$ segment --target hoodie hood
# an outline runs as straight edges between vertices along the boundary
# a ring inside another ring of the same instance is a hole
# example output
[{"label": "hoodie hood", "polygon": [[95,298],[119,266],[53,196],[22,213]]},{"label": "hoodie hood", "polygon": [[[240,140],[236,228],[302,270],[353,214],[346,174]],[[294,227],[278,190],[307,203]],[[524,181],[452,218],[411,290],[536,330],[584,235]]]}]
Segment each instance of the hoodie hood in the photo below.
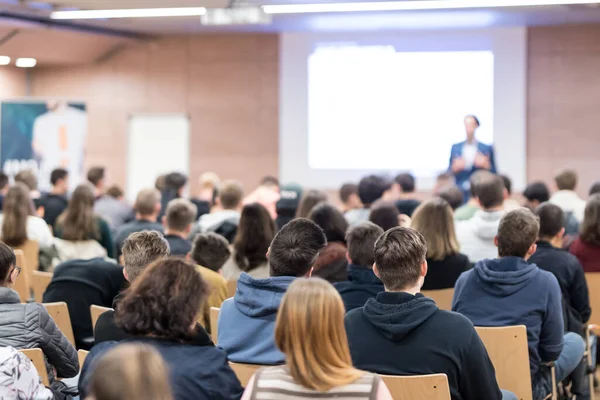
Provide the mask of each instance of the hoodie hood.
[{"label": "hoodie hood", "polygon": [[198,225],[201,231],[201,232],[205,232],[214,231],[220,227],[223,223],[227,222],[231,222],[238,226],[240,218],[240,212],[233,210],[221,210],[213,213],[207,214],[202,215],[198,221]]},{"label": "hoodie hood", "polygon": [[419,327],[431,317],[435,312],[439,310],[433,299],[426,297],[419,293],[414,296],[408,293],[402,292],[383,292],[378,294],[376,298],[372,298],[368,300],[363,309],[363,314],[367,320],[389,340],[396,342],[402,341],[406,336]]},{"label": "hoodie hood", "polygon": [[496,296],[508,296],[520,290],[526,285],[540,272],[539,268],[534,264],[528,264],[523,258],[517,257],[505,257],[498,259],[489,259],[483,260],[477,263],[474,268],[474,272],[479,280],[482,282],[482,286],[485,291]]},{"label": "hoodie hood", "polygon": [[472,227],[474,234],[483,240],[488,241],[492,241],[497,234],[499,225],[501,218],[505,215],[505,211],[498,211],[488,212],[479,210],[475,213],[471,220]]},{"label": "hoodie hood", "polygon": [[294,281],[295,277],[289,277],[285,276],[279,277],[272,277],[264,279],[254,279],[246,273],[242,273],[238,279],[237,290],[234,296],[234,301],[235,305],[240,312],[250,317],[262,317],[273,314],[276,314],[278,310],[283,297],[289,285]]}]

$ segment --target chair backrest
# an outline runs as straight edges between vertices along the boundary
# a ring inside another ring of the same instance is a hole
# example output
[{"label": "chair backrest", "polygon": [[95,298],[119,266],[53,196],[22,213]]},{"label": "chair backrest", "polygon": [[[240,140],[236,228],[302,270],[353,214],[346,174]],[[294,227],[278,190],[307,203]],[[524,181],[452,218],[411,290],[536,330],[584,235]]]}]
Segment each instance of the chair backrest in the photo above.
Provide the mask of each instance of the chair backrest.
[{"label": "chair backrest", "polygon": [[421,291],[424,296],[432,298],[435,302],[439,309],[451,311],[452,305],[452,301],[454,293],[454,288],[450,288],[448,289]]},{"label": "chair backrest", "polygon": [[35,301],[42,304],[43,299],[43,295],[50,283],[54,273],[38,271],[33,271],[32,275],[31,284]]},{"label": "chair backrest", "polygon": [[96,305],[92,305],[90,306],[90,310],[92,325],[93,329],[95,329],[95,326],[99,318],[103,313],[114,309],[106,307]]},{"label": "chair backrest", "polygon": [[80,368],[81,369],[84,363],[86,358],[89,353],[89,351],[84,350],[80,349],[77,353],[78,353],[78,360]]},{"label": "chair backrest", "polygon": [[49,379],[46,367],[45,358],[44,354],[42,350],[38,348],[28,349],[18,350],[25,355],[31,360],[37,371],[42,380],[43,385],[49,388]]},{"label": "chair backrest", "polygon": [[31,289],[27,272],[26,261],[24,254],[22,250],[14,250],[16,258],[17,266],[21,268],[21,272],[15,283],[13,288],[19,295],[20,300],[24,303],[28,301],[31,297]]},{"label": "chair backrest", "polygon": [[27,272],[28,278],[31,283],[33,271],[37,271],[39,268],[39,244],[37,241],[27,239],[24,244],[15,248],[15,250],[19,250],[23,251],[25,257],[27,270],[22,272]]},{"label": "chair backrest", "polygon": [[499,387],[512,392],[521,400],[532,400],[532,392],[529,357],[526,326],[522,325],[517,326],[497,327],[476,327],[476,330],[485,346],[491,360],[494,366]]},{"label": "chair backrest", "polygon": [[212,307],[210,309],[210,316],[211,336],[212,340],[215,345],[217,344],[218,336],[218,320],[219,318],[220,308]]},{"label": "chair backrest", "polygon": [[243,364],[239,363],[229,362],[230,367],[232,368],[243,388],[247,386],[251,378],[260,368],[264,367],[263,365],[251,364]]},{"label": "chair backrest", "polygon": [[234,297],[235,293],[237,289],[237,280],[229,280],[227,283],[227,288],[228,298]]},{"label": "chair backrest", "polygon": [[428,400],[451,400],[448,380],[446,374],[432,374],[430,375],[404,376],[396,376],[382,375],[381,377],[390,391],[393,399]]},{"label": "chair backrest", "polygon": [[589,295],[590,304],[592,311],[589,323],[596,324],[600,324],[600,273],[596,272],[597,273],[585,273],[585,277],[587,282]]},{"label": "chair backrest", "polygon": [[53,303],[45,303],[43,304],[59,329],[73,346],[75,346],[75,342],[74,335],[71,322],[68,308],[66,302],[55,302]]}]

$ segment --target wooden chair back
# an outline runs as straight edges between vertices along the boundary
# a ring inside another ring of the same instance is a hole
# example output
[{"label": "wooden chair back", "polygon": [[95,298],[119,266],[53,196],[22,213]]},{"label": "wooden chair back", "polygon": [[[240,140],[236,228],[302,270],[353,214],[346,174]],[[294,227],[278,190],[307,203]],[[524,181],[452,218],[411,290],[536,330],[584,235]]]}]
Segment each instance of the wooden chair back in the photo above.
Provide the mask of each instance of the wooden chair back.
[{"label": "wooden chair back", "polygon": [[93,330],[95,330],[95,326],[99,318],[103,313],[114,309],[106,307],[95,305],[91,305],[90,308],[91,319],[92,325]]},{"label": "wooden chair back", "polygon": [[447,289],[422,291],[421,292],[424,296],[432,298],[435,302],[439,309],[445,310],[447,311],[451,311],[454,292],[454,288]]},{"label": "wooden chair back", "polygon": [[33,271],[32,276],[31,285],[33,292],[35,302],[42,303],[43,301],[43,295],[47,288],[51,282],[53,275],[51,272]]},{"label": "wooden chair back", "polygon": [[589,296],[590,306],[592,310],[591,316],[589,320],[589,324],[595,324],[600,325],[600,273],[596,272],[597,273],[585,273],[585,277],[587,282]]},{"label": "wooden chair back", "polygon": [[217,345],[218,335],[218,322],[220,310],[220,308],[212,307],[210,309],[210,316],[211,336],[212,340],[215,345]]},{"label": "wooden chair back", "polygon": [[260,368],[264,367],[263,365],[251,364],[245,364],[239,363],[229,362],[230,367],[231,367],[236,375],[242,386],[242,387],[246,387],[252,377]]},{"label": "wooden chair back", "polygon": [[39,268],[39,243],[34,240],[27,240],[24,244],[15,248],[15,250],[19,250],[23,251],[25,258],[28,278],[31,283],[32,280],[32,275],[33,271],[37,271]]},{"label": "wooden chair back", "polygon": [[237,289],[237,280],[229,280],[227,283],[227,288],[228,298],[234,297],[235,293]]},{"label": "wooden chair back", "polygon": [[491,360],[494,366],[499,387],[512,392],[521,400],[532,400],[532,392],[529,357],[526,326],[522,325],[517,326],[497,327],[476,327],[476,330],[485,346]]},{"label": "wooden chair back", "polygon": [[80,369],[81,369],[84,363],[86,358],[89,353],[89,351],[84,350],[80,349],[77,353],[78,353],[78,358]]},{"label": "wooden chair back", "polygon": [[75,346],[74,334],[73,331],[68,308],[66,302],[55,302],[53,303],[45,303],[43,304],[54,321],[57,326],[71,344]]},{"label": "wooden chair back", "polygon": [[431,375],[403,376],[396,376],[382,375],[381,377],[390,391],[393,399],[428,400],[451,400],[449,385],[446,374],[433,374]]},{"label": "wooden chair back", "polygon": [[22,250],[14,250],[17,266],[21,268],[21,272],[16,281],[13,288],[19,295],[21,302],[24,303],[28,301],[31,297],[31,287],[29,282],[29,278],[27,272],[26,261],[25,256]]},{"label": "wooden chair back", "polygon": [[49,379],[46,367],[45,358],[44,354],[42,350],[38,348],[28,349],[18,350],[25,355],[31,360],[37,371],[42,380],[43,386],[50,387]]}]

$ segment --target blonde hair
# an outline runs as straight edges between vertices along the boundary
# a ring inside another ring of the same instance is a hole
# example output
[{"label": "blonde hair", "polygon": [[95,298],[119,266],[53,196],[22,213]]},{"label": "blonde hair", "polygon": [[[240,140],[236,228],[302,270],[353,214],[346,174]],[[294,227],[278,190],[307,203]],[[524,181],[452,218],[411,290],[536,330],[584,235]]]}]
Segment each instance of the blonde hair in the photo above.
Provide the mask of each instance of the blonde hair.
[{"label": "blonde hair", "polygon": [[448,256],[457,254],[460,248],[456,236],[452,209],[449,203],[445,200],[441,198],[433,198],[422,203],[415,211],[412,217],[411,227],[421,233],[425,238],[427,245],[427,259],[439,261]]},{"label": "blonde hair", "polygon": [[173,396],[170,387],[168,369],[160,354],[152,347],[140,344],[123,344],[116,347],[107,352],[99,361],[93,373],[89,388],[90,395],[95,400],[172,400]]},{"label": "blonde hair", "polygon": [[335,288],[325,280],[318,278],[304,279],[299,277],[289,287],[282,301],[276,321],[275,340],[278,347],[286,356],[286,361],[293,379],[299,384],[309,389],[320,391],[327,391],[333,388],[349,384],[361,377],[364,373],[353,368],[344,323],[345,308],[340,296]]}]

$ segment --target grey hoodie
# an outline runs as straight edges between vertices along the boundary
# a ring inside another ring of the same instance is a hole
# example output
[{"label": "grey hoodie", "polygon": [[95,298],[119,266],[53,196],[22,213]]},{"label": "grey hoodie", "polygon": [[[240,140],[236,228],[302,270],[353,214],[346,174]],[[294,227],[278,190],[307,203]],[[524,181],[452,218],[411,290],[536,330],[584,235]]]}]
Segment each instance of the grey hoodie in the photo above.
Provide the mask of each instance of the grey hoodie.
[{"label": "grey hoodie", "polygon": [[496,258],[498,256],[497,249],[494,243],[494,237],[496,236],[501,218],[505,215],[505,211],[496,211],[490,212],[479,209],[471,219],[464,221],[457,221],[456,226],[456,232],[461,252],[468,256],[469,260],[474,263],[484,259]]}]

